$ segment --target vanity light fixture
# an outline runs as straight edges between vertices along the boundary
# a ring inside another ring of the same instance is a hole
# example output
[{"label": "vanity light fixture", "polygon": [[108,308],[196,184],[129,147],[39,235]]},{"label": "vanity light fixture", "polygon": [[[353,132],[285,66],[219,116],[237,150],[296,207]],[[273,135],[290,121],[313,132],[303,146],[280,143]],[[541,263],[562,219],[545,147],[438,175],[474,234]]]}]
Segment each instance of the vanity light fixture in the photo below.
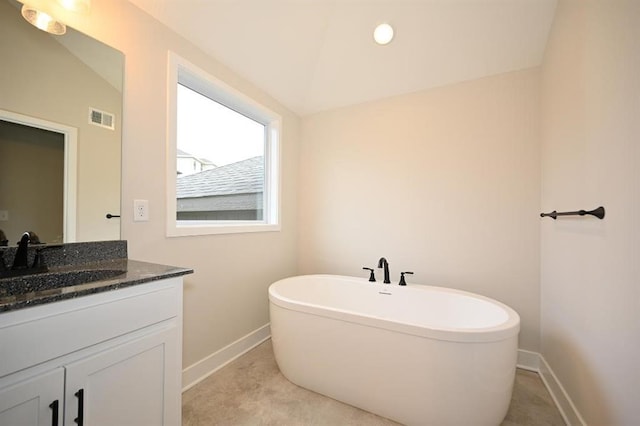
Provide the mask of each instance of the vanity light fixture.
[{"label": "vanity light fixture", "polygon": [[[24,3],[21,10],[21,13],[25,20],[39,29],[55,35],[62,35],[66,33],[66,25],[47,13],[34,6]],[[57,3],[63,8],[69,11],[84,14],[89,12],[91,4],[91,0],[57,0]],[[25,0],[19,0],[22,2]]]},{"label": "vanity light fixture", "polygon": [[375,41],[380,45],[385,45],[391,42],[394,36],[394,31],[392,27],[387,23],[382,23],[377,26],[374,31],[374,35],[373,36]]},{"label": "vanity light fixture", "polygon": [[55,35],[62,35],[66,33],[66,25],[54,19],[53,17],[26,4],[23,4],[21,11],[23,18],[32,25],[39,29]]}]

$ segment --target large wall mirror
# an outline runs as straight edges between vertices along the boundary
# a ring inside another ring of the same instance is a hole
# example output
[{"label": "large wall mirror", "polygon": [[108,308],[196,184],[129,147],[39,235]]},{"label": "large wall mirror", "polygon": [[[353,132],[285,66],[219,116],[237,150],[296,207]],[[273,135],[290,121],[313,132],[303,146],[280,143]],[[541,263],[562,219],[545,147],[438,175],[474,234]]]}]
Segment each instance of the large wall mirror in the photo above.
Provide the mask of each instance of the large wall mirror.
[{"label": "large wall mirror", "polygon": [[37,29],[22,18],[20,10],[21,4],[13,0],[0,0],[0,163],[0,227],[10,245],[15,245],[24,231],[35,231],[42,243],[52,243],[111,240],[120,238],[120,218],[107,215],[120,215],[121,185],[121,129],[124,58],[123,53],[68,27],[65,35],[56,36]]}]

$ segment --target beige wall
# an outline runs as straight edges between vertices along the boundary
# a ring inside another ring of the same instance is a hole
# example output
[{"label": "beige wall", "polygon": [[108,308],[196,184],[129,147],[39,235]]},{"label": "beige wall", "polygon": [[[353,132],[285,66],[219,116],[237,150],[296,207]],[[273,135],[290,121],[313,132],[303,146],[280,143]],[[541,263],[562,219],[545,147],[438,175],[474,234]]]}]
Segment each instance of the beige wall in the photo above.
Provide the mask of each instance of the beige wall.
[{"label": "beige wall", "polygon": [[[105,219],[105,213],[117,213],[120,209],[120,165],[121,159],[120,130],[120,118],[122,114],[121,94],[113,87],[46,33],[36,29],[20,17],[20,10],[1,0],[0,5],[0,54],[2,60],[0,68],[0,109],[50,121],[78,129],[77,188],[77,215],[76,240],[81,241],[118,239],[120,234],[119,222]],[[116,132],[88,124],[88,112],[90,106],[116,114]]]},{"label": "beige wall", "polygon": [[[81,19],[71,14],[65,18],[76,28],[124,52],[125,58],[122,188],[122,237],[128,241],[129,258],[194,268],[196,274],[185,276],[184,307],[184,333],[183,366],[187,367],[269,322],[267,288],[273,281],[296,273],[296,195],[298,118],[264,92],[244,80],[239,76],[124,0],[93,0],[90,15]],[[282,231],[276,232],[167,238],[165,230],[165,189],[167,106],[167,53],[169,49],[283,116],[282,163],[283,190],[282,195]],[[133,199],[149,199],[150,222],[133,222]]]},{"label": "beige wall", "polygon": [[542,210],[589,209],[602,205],[606,208],[606,219],[583,218],[541,221],[542,353],[571,397],[588,425],[640,425],[640,370],[637,365],[640,355],[640,220],[640,58],[640,2],[636,0],[560,0],[547,50],[542,75]]},{"label": "beige wall", "polygon": [[411,282],[464,289],[495,298],[513,307],[522,317],[520,348],[535,350],[539,348],[539,221],[538,69],[530,69],[313,115],[303,119],[300,164],[300,273],[335,273],[366,277],[363,266],[374,267],[378,257],[385,256],[389,261],[393,280],[398,280],[400,271],[414,271]]}]

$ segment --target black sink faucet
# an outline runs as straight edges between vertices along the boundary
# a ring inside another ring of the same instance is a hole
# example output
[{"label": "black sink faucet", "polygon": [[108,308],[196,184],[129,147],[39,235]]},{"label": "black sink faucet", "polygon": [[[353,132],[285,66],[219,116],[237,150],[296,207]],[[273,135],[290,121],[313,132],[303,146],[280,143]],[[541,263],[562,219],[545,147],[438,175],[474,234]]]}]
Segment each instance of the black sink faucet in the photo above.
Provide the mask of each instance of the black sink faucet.
[{"label": "black sink faucet", "polygon": [[391,284],[390,280],[389,267],[387,260],[383,257],[381,259],[380,257],[378,264],[378,268],[384,268],[384,281],[382,281],[386,284]]},{"label": "black sink faucet", "polygon": [[18,269],[24,269],[28,268],[28,245],[30,241],[30,236],[29,232],[25,232],[20,239],[12,267],[13,270]]}]

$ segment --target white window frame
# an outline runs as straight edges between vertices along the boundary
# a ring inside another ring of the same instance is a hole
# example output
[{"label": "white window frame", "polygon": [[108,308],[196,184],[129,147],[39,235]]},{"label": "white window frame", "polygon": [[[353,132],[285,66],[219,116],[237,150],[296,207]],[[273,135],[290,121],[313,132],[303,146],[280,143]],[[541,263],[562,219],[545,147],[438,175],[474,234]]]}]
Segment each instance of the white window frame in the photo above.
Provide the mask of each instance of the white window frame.
[{"label": "white window frame", "polygon": [[[282,117],[230,86],[172,52],[168,53],[167,145],[166,182],[166,192],[167,196],[166,209],[167,218],[166,229],[167,237],[236,233],[280,231],[280,213],[281,209],[280,194],[280,141]],[[265,125],[265,181],[263,197],[263,219],[255,221],[221,221],[211,220],[193,221],[177,220],[176,212],[177,206],[176,191],[177,127],[177,86],[179,82],[233,110]]]}]

